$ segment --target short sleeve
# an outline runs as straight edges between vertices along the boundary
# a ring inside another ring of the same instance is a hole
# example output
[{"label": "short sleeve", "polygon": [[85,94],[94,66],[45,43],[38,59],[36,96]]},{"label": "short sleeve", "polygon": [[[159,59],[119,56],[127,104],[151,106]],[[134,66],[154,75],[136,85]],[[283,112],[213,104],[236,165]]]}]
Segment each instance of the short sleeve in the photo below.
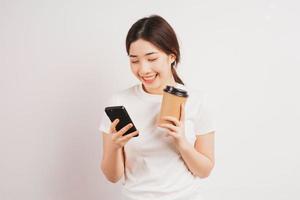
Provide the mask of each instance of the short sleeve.
[{"label": "short sleeve", "polygon": [[109,130],[111,123],[110,119],[109,119],[104,110],[104,108],[109,106],[113,106],[117,105],[117,99],[115,95],[113,95],[109,97],[106,101],[104,105],[103,111],[101,113],[100,123],[98,129],[101,132],[108,133],[109,131]]},{"label": "short sleeve", "polygon": [[215,127],[212,113],[208,105],[207,100],[207,96],[203,96],[203,98],[197,103],[199,103],[197,107],[196,113],[194,119],[194,130],[196,134],[197,135],[204,135],[210,132],[215,131]]}]

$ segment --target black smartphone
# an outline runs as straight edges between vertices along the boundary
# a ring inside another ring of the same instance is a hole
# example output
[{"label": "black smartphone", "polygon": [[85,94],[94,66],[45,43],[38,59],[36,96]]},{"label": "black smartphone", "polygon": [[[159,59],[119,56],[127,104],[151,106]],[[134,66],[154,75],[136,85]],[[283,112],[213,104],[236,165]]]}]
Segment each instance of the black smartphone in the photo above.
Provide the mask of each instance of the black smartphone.
[{"label": "black smartphone", "polygon": [[[116,126],[116,130],[118,131],[128,124],[131,123],[134,125],[127,131],[123,135],[123,136],[133,132],[137,130],[129,115],[124,106],[111,106],[109,107],[105,107],[105,111],[107,115],[111,121],[112,122],[116,119],[118,118],[119,119],[119,123]],[[137,135],[133,137],[135,137],[139,136]]]}]

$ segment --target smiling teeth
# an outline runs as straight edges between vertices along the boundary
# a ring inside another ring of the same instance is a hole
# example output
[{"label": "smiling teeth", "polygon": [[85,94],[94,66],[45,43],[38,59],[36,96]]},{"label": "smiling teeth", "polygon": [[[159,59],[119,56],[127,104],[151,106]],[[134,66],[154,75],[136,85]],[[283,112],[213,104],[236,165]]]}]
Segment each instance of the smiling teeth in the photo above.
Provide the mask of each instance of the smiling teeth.
[{"label": "smiling teeth", "polygon": [[151,80],[155,78],[156,76],[155,74],[154,76],[148,77],[143,77],[144,80]]}]

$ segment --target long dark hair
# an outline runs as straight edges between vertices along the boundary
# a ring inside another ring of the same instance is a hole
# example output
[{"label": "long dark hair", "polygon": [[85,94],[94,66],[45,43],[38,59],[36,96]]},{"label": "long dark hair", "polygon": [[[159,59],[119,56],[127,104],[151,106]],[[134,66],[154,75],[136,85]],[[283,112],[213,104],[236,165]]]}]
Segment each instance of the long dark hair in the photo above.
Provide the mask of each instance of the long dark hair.
[{"label": "long dark hair", "polygon": [[171,70],[174,78],[176,82],[185,85],[181,79],[178,75],[175,68],[180,60],[180,51],[178,41],[175,32],[168,22],[159,15],[150,15],[152,16],[142,18],[135,22],[129,30],[127,34],[126,41],[126,49],[128,56],[131,43],[139,39],[143,39],[151,43],[168,55],[173,54],[177,57],[171,65]]}]

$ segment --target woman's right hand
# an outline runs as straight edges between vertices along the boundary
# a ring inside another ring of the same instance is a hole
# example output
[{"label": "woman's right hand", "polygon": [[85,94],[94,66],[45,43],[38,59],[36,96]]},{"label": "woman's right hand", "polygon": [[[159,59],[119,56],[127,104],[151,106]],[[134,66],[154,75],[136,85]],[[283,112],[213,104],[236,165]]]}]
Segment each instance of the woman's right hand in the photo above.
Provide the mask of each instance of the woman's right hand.
[{"label": "woman's right hand", "polygon": [[115,147],[116,148],[118,149],[124,147],[127,142],[134,136],[139,134],[139,132],[138,130],[131,133],[123,136],[123,134],[127,132],[133,125],[130,123],[128,124],[118,131],[116,131],[116,126],[119,122],[119,119],[115,119],[111,124],[109,132],[110,135],[111,133],[111,139]]}]

